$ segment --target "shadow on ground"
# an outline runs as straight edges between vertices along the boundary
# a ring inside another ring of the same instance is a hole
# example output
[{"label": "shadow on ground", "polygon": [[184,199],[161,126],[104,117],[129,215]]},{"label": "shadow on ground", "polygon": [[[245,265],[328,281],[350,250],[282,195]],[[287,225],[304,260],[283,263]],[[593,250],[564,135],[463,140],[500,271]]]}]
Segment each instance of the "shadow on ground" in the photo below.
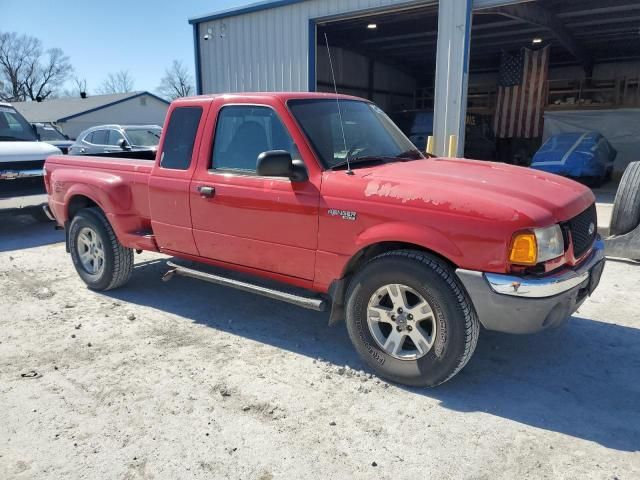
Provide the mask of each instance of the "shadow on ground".
[{"label": "shadow on ground", "polygon": [[54,230],[54,222],[38,222],[28,215],[21,215],[19,216],[0,216],[0,252],[4,252],[29,248],[42,246],[64,241],[64,232],[60,230]]},{"label": "shadow on ground", "polygon": [[[515,336],[483,331],[475,355],[465,369],[450,382],[435,389],[405,389],[408,393],[438,399],[443,407],[462,412],[484,412],[535,427],[595,442],[609,448],[625,451],[638,451],[640,447],[640,329],[585,319],[577,314],[565,328],[533,335]],[[269,299],[185,278],[176,278],[165,284],[159,279],[167,269],[163,260],[139,263],[131,281],[126,288],[107,293],[111,297],[173,313],[207,326],[314,358],[320,357],[337,365],[347,364],[356,369],[365,368],[351,346],[343,323],[333,327],[327,327],[327,315],[305,310]]]}]

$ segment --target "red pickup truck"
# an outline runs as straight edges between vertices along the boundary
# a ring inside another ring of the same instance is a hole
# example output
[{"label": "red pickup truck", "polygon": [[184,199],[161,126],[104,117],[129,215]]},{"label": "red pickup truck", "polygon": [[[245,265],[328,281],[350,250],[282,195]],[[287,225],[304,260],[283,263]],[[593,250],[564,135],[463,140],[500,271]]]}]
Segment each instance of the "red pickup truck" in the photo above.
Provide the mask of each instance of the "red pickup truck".
[{"label": "red pickup truck", "polygon": [[[175,100],[170,107],[155,161],[90,157],[50,156],[45,163],[45,180],[51,212],[66,231],[67,246],[78,274],[92,290],[106,290],[122,286],[131,277],[134,250],[158,251],[190,263],[169,262],[170,274],[186,275],[264,295],[316,310],[330,308],[330,322],[346,318],[350,338],[363,360],[381,376],[404,384],[433,386],[449,380],[466,364],[475,349],[480,327],[504,332],[530,333],[563,323],[597,287],[604,264],[603,244],[597,235],[594,196],[588,188],[559,176],[503,164],[459,159],[431,158],[419,152],[374,103],[355,97],[315,93],[251,93],[204,96]],[[211,272],[207,265],[251,275],[250,282]]]}]

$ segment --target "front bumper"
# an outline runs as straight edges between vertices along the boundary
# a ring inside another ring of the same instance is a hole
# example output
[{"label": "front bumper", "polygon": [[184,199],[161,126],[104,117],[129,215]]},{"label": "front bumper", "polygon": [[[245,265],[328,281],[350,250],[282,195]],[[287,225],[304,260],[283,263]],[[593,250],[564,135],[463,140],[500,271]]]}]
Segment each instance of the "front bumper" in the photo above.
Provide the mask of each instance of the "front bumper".
[{"label": "front bumper", "polygon": [[573,314],[598,285],[604,265],[604,242],[598,237],[588,258],[574,268],[563,268],[559,272],[543,277],[526,276],[526,277],[489,273],[460,269],[456,270],[472,301],[480,321],[486,329],[510,333],[531,333],[562,324]]}]

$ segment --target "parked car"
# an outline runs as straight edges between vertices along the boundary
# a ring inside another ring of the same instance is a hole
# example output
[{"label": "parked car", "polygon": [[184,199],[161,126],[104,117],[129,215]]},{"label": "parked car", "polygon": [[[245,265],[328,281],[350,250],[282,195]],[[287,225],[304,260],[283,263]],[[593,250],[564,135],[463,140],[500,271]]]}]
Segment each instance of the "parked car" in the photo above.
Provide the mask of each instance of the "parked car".
[{"label": "parked car", "polygon": [[[491,127],[491,116],[474,113],[470,113],[466,115],[465,130],[465,144],[464,157],[480,160],[495,160],[496,150],[495,135]],[[419,150],[425,151],[428,137],[433,134],[433,110],[405,110],[391,114],[392,119]]]},{"label": "parked car", "polygon": [[599,186],[611,177],[617,152],[602,135],[597,132],[589,132],[585,133],[564,133],[551,136],[534,155],[531,164],[531,168],[568,177],[582,181],[592,186]]},{"label": "parked car", "polygon": [[161,133],[162,127],[155,125],[102,125],[89,128],[81,133],[69,150],[69,154],[80,155],[122,156],[125,151],[134,158],[143,158],[154,159]]},{"label": "parked car", "polygon": [[46,157],[53,154],[60,154],[61,150],[47,143],[39,141],[35,130],[14,107],[7,103],[0,103],[0,214],[31,214],[35,218],[42,221],[49,220],[43,208],[47,201],[45,193],[43,167]]},{"label": "parked car", "polygon": [[[467,363],[475,348],[481,324],[489,330],[526,334],[562,324],[597,287],[604,264],[603,243],[597,236],[595,198],[590,189],[571,180],[517,166],[469,160],[426,158],[375,104],[355,97],[315,93],[252,93],[176,99],[171,105],[155,163],[130,159],[54,156],[46,161],[46,181],[51,211],[66,230],[67,247],[79,276],[93,290],[108,290],[124,285],[133,273],[133,250],[158,251],[190,262],[186,265],[170,261],[166,278],[181,274],[317,310],[331,306],[330,323],[345,318],[349,336],[364,361],[381,376],[408,385],[437,385],[450,379]],[[209,271],[208,265],[252,275],[251,282]],[[278,281],[279,288],[258,280]]]},{"label": "parked car", "polygon": [[46,142],[60,149],[62,153],[67,154],[70,146],[75,142],[69,139],[69,137],[63,133],[52,123],[32,123],[32,125],[35,129],[39,140]]}]

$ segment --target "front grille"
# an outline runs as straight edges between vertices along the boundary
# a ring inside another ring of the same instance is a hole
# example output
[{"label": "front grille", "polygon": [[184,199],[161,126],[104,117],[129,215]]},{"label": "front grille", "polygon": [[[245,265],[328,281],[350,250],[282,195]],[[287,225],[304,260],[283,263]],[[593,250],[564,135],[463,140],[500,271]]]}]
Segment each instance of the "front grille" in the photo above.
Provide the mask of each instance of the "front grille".
[{"label": "front grille", "polygon": [[45,160],[36,160],[34,161],[20,161],[0,162],[0,170],[9,170],[16,171],[36,169],[43,168]]},{"label": "front grille", "polygon": [[597,216],[595,203],[581,213],[569,220],[567,223],[573,243],[574,255],[577,258],[583,255],[592,246],[597,234]]}]

